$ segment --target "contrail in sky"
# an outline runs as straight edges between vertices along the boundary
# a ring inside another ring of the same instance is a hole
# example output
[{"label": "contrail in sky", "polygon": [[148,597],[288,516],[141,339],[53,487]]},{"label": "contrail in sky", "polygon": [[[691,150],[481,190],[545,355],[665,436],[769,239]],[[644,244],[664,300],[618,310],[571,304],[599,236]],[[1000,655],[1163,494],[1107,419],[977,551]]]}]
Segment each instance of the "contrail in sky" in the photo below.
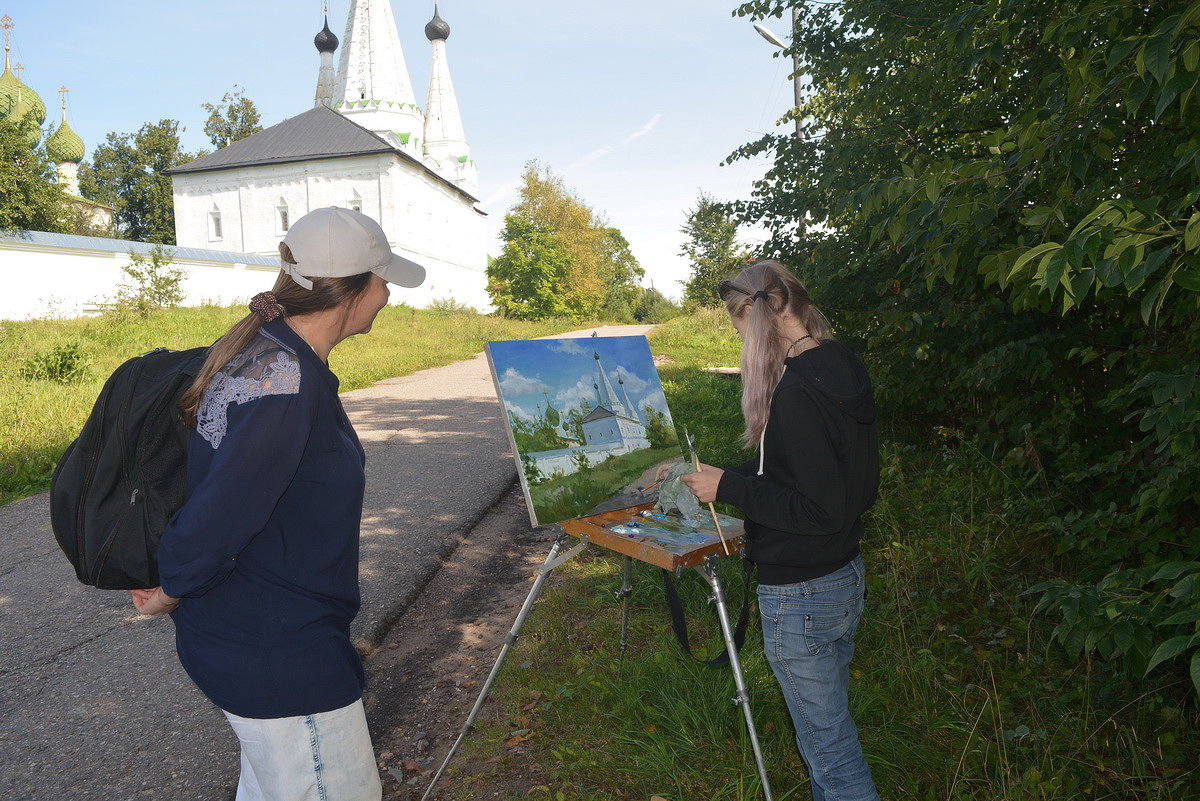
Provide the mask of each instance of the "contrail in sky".
[{"label": "contrail in sky", "polygon": [[[625,137],[617,146],[605,145],[595,150],[569,165],[560,172],[564,174],[590,163],[609,154],[619,147],[623,147],[648,134],[664,116],[660,113],[655,115],[639,129]],[[515,180],[500,187],[483,202],[483,206],[490,207],[515,191],[521,184],[521,180]]]}]

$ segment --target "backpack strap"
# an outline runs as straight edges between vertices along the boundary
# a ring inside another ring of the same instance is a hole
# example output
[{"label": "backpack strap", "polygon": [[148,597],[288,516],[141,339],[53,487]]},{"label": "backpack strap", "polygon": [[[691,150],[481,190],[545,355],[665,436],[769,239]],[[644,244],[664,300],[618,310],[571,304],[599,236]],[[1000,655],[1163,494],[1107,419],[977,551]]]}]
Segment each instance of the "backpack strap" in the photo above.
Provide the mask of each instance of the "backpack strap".
[{"label": "backpack strap", "polygon": [[[690,646],[686,619],[683,612],[682,603],[671,571],[662,568],[665,595],[671,617],[672,627],[681,646],[690,657],[699,663],[711,666],[720,666],[729,662],[728,645],[714,659],[702,660],[696,657]],[[743,558],[743,600],[733,637],[736,650],[740,652],[744,643],[746,629],[749,621],[751,575],[754,568],[753,562]]]}]

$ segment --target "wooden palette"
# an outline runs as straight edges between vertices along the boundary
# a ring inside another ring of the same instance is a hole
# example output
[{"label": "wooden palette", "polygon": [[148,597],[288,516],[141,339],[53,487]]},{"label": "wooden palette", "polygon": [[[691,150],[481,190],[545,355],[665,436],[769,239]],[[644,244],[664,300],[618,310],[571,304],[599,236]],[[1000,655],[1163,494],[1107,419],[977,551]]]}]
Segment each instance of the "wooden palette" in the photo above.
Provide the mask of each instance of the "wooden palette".
[{"label": "wooden palette", "polygon": [[[585,535],[591,543],[656,566],[670,570],[700,565],[712,554],[724,556],[725,552],[719,540],[682,552],[662,547],[655,542],[653,537],[633,537],[616,533],[606,526],[621,525],[633,518],[638,518],[643,510],[654,508],[653,502],[641,505],[625,508],[565,521],[561,525],[568,534],[578,537]],[[744,530],[739,520],[735,526],[723,525],[722,530],[731,555],[740,553]]]}]

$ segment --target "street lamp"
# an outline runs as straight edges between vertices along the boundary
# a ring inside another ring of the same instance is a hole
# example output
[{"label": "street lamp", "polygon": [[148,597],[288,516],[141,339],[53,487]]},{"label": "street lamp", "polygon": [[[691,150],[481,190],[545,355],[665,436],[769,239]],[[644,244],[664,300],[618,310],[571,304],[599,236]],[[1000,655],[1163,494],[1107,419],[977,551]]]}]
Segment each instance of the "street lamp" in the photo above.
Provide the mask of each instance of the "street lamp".
[{"label": "street lamp", "polygon": [[[798,52],[793,51],[793,83],[795,108],[799,108],[801,104],[801,94],[800,61]],[[762,37],[773,45],[782,49],[786,49],[787,45],[781,38],[764,25],[756,23],[752,26]],[[800,11],[798,7],[792,7],[792,23],[793,39],[799,24]],[[798,115],[795,120],[796,137],[802,136],[801,125],[801,120]]]}]

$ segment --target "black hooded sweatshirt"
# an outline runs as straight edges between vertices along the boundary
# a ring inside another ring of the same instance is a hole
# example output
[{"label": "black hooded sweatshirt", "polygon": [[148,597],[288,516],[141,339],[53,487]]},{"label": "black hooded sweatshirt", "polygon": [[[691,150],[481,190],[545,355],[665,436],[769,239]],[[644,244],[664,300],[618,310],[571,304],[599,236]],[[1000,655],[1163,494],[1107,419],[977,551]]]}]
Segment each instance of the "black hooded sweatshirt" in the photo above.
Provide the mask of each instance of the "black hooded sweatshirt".
[{"label": "black hooded sweatshirt", "polygon": [[717,491],[717,500],[737,506],[745,516],[746,557],[757,565],[760,584],[789,584],[820,577],[843,567],[857,555],[863,530],[862,515],[874,504],[879,486],[879,462],[874,403],[869,377],[860,360],[841,343],[831,340],[785,360],[785,370],[774,392],[760,456],[724,472]]}]

